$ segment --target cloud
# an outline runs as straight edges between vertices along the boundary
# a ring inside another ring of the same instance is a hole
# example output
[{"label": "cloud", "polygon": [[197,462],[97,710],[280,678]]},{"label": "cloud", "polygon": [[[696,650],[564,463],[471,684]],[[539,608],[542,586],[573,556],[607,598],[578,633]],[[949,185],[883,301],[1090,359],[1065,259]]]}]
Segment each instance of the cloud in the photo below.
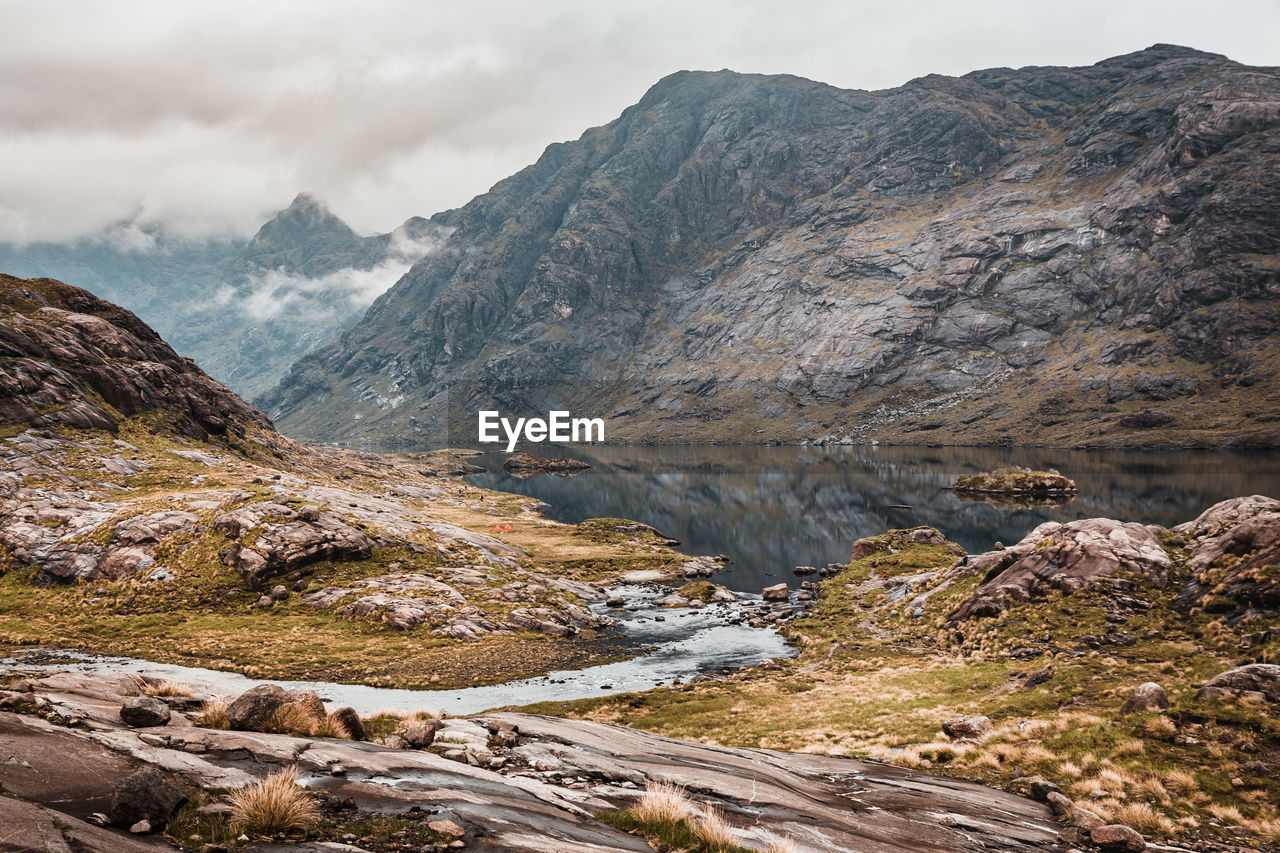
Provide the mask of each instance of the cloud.
[{"label": "cloud", "polygon": [[910,4],[801,0],[782,5],[762,0],[651,0],[643,6],[566,0],[426,4],[400,0],[352,4],[335,0],[280,0],[270,3],[134,0],[110,3],[0,3],[0,25],[8,37],[0,58],[0,163],[0,239],[64,238],[93,231],[139,210],[139,226],[162,222],[171,233],[250,232],[301,189],[330,198],[337,212],[365,233],[384,231],[407,218],[458,206],[534,160],[549,142],[575,138],[586,128],[611,121],[660,77],[684,68],[793,73],[850,88],[881,88],[932,72],[955,74],[997,65],[1084,64],[1161,41],[1187,44],[1257,64],[1280,63],[1280,6],[1266,0],[1242,0],[1220,14],[1205,15],[1203,3],[1093,0],[1055,6],[1010,0],[961,3],[926,0]]}]

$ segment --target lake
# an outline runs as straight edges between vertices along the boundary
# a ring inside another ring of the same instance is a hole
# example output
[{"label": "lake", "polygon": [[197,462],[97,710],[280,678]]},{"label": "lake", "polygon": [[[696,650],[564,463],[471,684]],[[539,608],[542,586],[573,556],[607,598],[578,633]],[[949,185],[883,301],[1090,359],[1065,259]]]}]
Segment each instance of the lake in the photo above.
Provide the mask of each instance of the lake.
[{"label": "lake", "polygon": [[[1168,526],[1189,520],[1219,500],[1246,494],[1280,495],[1280,452],[1059,450],[1046,448],[658,446],[548,448],[542,444],[524,449],[544,455],[568,455],[587,461],[593,468],[571,478],[540,475],[521,480],[500,468],[507,454],[490,452],[471,460],[489,471],[467,479],[477,485],[536,497],[548,503],[547,516],[570,523],[601,516],[623,517],[648,523],[681,543],[680,550],[692,554],[728,554],[731,569],[715,579],[733,589],[758,592],[762,586],[784,581],[798,586],[792,567],[846,561],[853,540],[892,528],[930,524],[973,553],[989,550],[996,542],[1015,543],[1041,522],[1103,516]],[[1015,464],[1036,468],[1055,468],[1076,481],[1081,493],[1063,505],[1046,507],[1010,506],[963,499],[945,489],[959,475]]]}]

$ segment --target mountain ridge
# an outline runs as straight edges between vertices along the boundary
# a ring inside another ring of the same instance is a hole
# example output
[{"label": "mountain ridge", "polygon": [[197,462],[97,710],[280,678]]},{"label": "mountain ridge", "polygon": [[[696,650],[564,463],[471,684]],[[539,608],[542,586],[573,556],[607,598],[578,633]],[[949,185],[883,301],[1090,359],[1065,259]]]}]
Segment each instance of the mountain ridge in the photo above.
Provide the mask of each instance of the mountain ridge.
[{"label": "mountain ridge", "polygon": [[[1277,444],[1273,385],[1277,232],[1270,189],[1278,187],[1274,128],[1280,121],[1278,74],[1187,48],[1160,45],[1090,66],[981,70],[956,78],[931,75],[882,92],[844,90],[796,77],[684,71],[664,78],[614,122],[548,148],[540,159],[453,213],[454,232],[439,252],[415,265],[340,341],[301,360],[261,403],[286,430],[327,441],[449,438],[480,404],[522,412],[564,407],[611,417],[611,441],[915,441],[986,444],[1022,440],[1044,444]],[[1220,422],[1200,417],[1212,400]]]}]

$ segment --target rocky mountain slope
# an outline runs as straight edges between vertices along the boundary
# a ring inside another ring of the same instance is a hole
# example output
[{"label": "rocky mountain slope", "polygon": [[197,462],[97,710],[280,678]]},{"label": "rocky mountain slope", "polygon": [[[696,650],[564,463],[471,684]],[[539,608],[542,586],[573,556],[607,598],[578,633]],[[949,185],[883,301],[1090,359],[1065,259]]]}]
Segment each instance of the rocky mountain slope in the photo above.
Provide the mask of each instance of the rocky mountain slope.
[{"label": "rocky mountain slope", "polygon": [[97,234],[69,243],[0,244],[0,272],[26,277],[47,277],[79,283],[97,295],[133,310],[184,354],[247,398],[270,389],[300,355],[332,341],[357,320],[372,301],[449,232],[443,221],[412,218],[391,233],[362,238],[313,196],[301,194],[249,239],[229,238],[198,239],[172,235],[159,227],[120,222]]},{"label": "rocky mountain slope", "polygon": [[680,72],[661,81],[617,120],[562,145],[453,214],[454,231],[442,250],[414,266],[341,341],[301,360],[262,404],[291,434],[329,440],[379,441],[394,436],[475,438],[475,410],[484,405],[527,416],[555,407],[607,418],[610,441],[880,441],[1043,444],[1232,443],[1273,445],[1280,441],[1276,330],[1280,261],[1280,72],[1181,47],[1159,45],[1083,68],[990,69],[955,78],[929,75],[888,91],[848,91],[789,76]]}]

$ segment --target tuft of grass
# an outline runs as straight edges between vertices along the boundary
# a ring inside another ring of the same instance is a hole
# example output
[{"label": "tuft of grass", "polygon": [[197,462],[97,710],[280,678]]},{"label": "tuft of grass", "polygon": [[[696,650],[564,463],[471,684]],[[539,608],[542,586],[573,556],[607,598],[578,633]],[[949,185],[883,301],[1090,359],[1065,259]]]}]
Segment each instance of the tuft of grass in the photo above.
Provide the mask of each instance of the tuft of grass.
[{"label": "tuft of grass", "polygon": [[1167,835],[1173,835],[1176,831],[1176,827],[1170,819],[1154,810],[1149,804],[1140,802],[1122,804],[1111,813],[1110,818],[1114,821],[1128,825],[1143,834],[1161,833]]},{"label": "tuft of grass", "polygon": [[730,853],[740,848],[738,843],[741,839],[739,834],[725,818],[721,810],[708,805],[702,814],[695,822],[693,828],[695,838],[706,853]]},{"label": "tuft of grass", "polygon": [[1164,782],[1166,787],[1181,797],[1189,797],[1199,792],[1201,787],[1197,778],[1193,773],[1180,769],[1174,769],[1165,774]]},{"label": "tuft of grass", "polygon": [[311,736],[316,728],[324,718],[317,714],[309,708],[300,704],[292,703],[280,706],[272,715],[266,726],[266,730],[297,736]]},{"label": "tuft of grass", "polygon": [[206,728],[226,730],[230,728],[227,716],[228,703],[221,699],[215,698],[204,701],[201,707],[200,725]]},{"label": "tuft of grass", "polygon": [[244,833],[270,834],[308,829],[321,819],[320,809],[313,796],[297,785],[298,772],[295,767],[277,771],[265,779],[248,785],[232,794],[232,826]]},{"label": "tuft of grass", "polygon": [[668,782],[650,782],[636,806],[631,809],[631,814],[637,822],[646,827],[655,830],[669,829],[684,821],[691,819],[694,815],[694,808],[683,788]]},{"label": "tuft of grass", "polygon": [[779,836],[767,834],[764,839],[766,846],[763,848],[762,853],[801,853],[800,849],[794,841],[789,837]]},{"label": "tuft of grass", "polygon": [[133,674],[132,679],[142,694],[155,697],[196,698],[197,692],[188,685],[163,679],[151,679],[139,676]]}]

